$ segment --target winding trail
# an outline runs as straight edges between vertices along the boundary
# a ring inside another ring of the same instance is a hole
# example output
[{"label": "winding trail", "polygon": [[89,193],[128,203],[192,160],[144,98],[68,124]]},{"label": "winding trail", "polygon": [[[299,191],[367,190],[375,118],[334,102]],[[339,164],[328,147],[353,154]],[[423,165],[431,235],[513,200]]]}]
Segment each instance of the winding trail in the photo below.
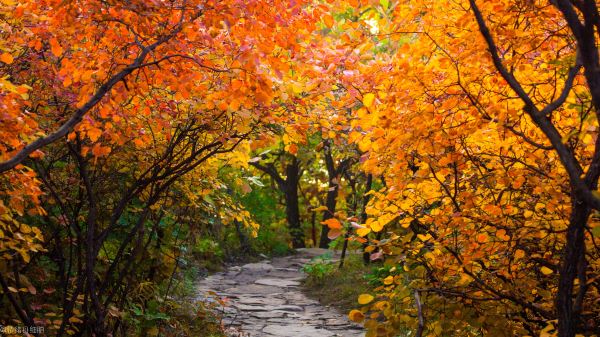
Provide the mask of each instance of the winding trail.
[{"label": "winding trail", "polygon": [[324,254],[326,249],[299,249],[297,254],[229,268],[227,271],[214,274],[200,281],[198,287],[199,294],[202,295],[209,291],[214,291],[219,296],[227,299],[224,322],[230,337],[335,337],[363,337],[364,333],[360,326],[348,321],[347,317],[333,308],[323,306],[316,301],[305,296],[300,290],[300,282],[304,277],[301,268],[313,257]]}]

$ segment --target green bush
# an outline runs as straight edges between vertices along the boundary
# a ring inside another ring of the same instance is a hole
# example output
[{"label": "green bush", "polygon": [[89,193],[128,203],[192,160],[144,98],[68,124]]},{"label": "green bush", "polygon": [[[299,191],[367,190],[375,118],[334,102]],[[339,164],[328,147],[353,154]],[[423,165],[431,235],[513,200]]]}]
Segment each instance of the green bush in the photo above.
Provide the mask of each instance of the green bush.
[{"label": "green bush", "polygon": [[331,259],[331,255],[332,254],[328,253],[317,257],[312,260],[308,264],[304,265],[302,269],[307,275],[307,281],[314,284],[320,284],[324,281],[326,277],[333,273],[335,271],[336,267],[334,263]]}]

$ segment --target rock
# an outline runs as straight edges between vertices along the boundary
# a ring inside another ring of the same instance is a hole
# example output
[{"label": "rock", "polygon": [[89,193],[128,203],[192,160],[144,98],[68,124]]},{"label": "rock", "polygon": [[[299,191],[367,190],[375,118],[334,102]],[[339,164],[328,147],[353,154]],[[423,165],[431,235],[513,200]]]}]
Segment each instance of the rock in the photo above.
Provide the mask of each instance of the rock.
[{"label": "rock", "polygon": [[248,315],[255,318],[264,319],[274,319],[285,318],[287,319],[289,315],[290,314],[282,311],[271,311],[269,312],[253,312]]},{"label": "rock", "polygon": [[296,312],[300,312],[304,311],[304,308],[300,306],[292,305],[282,305],[275,307],[274,310],[285,311]]},{"label": "rock", "polygon": [[269,311],[274,310],[274,306],[256,305],[249,305],[241,304],[235,303],[237,304],[233,304],[236,308],[242,311],[256,312],[257,311]]},{"label": "rock", "polygon": [[260,294],[271,295],[271,296],[275,295],[274,288],[262,285],[252,284],[248,285],[240,285],[236,287],[228,288],[224,289],[221,293],[232,294],[251,294],[256,295]]},{"label": "rock", "polygon": [[279,324],[277,325],[273,324],[265,327],[262,332],[271,336],[292,337],[307,337],[311,336],[328,337],[334,336],[334,333],[328,331],[323,329],[308,325],[283,325]]},{"label": "rock", "polygon": [[300,285],[300,282],[295,280],[284,279],[268,278],[263,278],[255,281],[256,284],[278,287],[290,287],[294,286],[295,287]]},{"label": "rock", "polygon": [[286,303],[287,302],[283,299],[278,298],[270,296],[268,297],[243,296],[240,296],[236,302],[237,303],[249,305],[268,305],[273,306],[282,305]]},{"label": "rock", "polygon": [[269,263],[262,262],[258,263],[253,263],[247,264],[242,266],[242,270],[257,271],[263,271],[272,270],[274,267]]}]

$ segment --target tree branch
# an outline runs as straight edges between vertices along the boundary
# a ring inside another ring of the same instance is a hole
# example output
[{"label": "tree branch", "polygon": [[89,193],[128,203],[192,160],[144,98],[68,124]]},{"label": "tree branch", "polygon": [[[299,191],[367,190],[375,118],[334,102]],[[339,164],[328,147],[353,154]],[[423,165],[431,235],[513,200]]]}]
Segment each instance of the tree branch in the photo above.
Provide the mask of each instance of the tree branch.
[{"label": "tree branch", "polygon": [[[120,71],[99,87],[95,94],[80,108],[77,109],[67,122],[66,122],[54,132],[46,136],[39,138],[28,144],[14,155],[12,158],[0,163],[0,173],[10,170],[25,160],[30,154],[39,149],[50,144],[67,135],[83,118],[90,110],[98,104],[101,100],[118,82],[123,80],[135,70],[141,66],[148,55],[158,47],[168,41],[182,30],[183,26],[181,23],[171,33],[160,38],[156,42],[146,47],[141,46],[141,52],[132,63]],[[192,16],[192,22],[200,15],[200,11]]]},{"label": "tree branch", "polygon": [[517,80],[512,73],[510,73],[504,65],[499,55],[497,47],[486,24],[482,14],[474,0],[469,0],[472,9],[479,27],[479,29],[486,42],[495,67],[513,90],[525,104],[525,112],[531,117],[533,121],[546,136],[551,143],[559,157],[569,176],[570,183],[576,194],[586,202],[590,206],[597,210],[600,210],[600,199],[594,196],[591,190],[581,178],[583,170],[579,162],[575,157],[571,150],[562,142],[562,137],[557,129],[545,115],[541,113]]}]

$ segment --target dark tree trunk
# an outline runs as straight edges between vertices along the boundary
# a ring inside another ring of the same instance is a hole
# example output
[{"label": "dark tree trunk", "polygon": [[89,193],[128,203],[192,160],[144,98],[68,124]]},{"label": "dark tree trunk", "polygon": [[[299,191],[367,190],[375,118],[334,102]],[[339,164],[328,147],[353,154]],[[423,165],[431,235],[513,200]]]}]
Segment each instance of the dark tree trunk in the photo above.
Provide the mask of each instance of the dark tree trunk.
[{"label": "dark tree trunk", "polygon": [[[325,140],[323,149],[325,162],[328,175],[328,184],[329,188],[327,194],[325,206],[328,208],[323,213],[322,221],[324,221],[334,217],[339,189],[339,178],[350,166],[354,162],[354,158],[350,157],[343,160],[336,166],[333,157],[331,147],[329,140]],[[319,248],[328,248],[328,246],[331,241],[327,235],[329,228],[325,225],[322,226]]]},{"label": "dark tree trunk", "polygon": [[286,179],[283,187],[286,204],[286,217],[290,233],[292,237],[292,244],[293,248],[305,248],[304,233],[301,225],[299,207],[298,188],[300,176],[300,172],[298,160],[294,157],[291,163],[286,166]]},{"label": "dark tree trunk", "polygon": [[[579,276],[584,278],[583,284],[580,279],[580,287],[584,287],[585,281],[585,241],[584,232],[591,210],[586,203],[580,201],[577,197],[573,196],[572,201],[572,211],[565,245],[559,275],[558,291],[556,299],[556,306],[558,322],[558,335],[561,337],[572,337],[576,335],[578,326],[581,326],[581,302],[584,296],[577,296],[576,302],[573,301],[573,295],[575,279]],[[586,290],[580,288],[580,293],[583,294]],[[583,273],[578,272],[583,269]]]},{"label": "dark tree trunk", "polygon": [[283,179],[277,171],[273,163],[263,165],[257,162],[250,162],[251,165],[271,176],[284,196],[286,207],[286,219],[289,231],[292,238],[292,244],[293,248],[305,248],[304,236],[304,232],[301,226],[299,207],[299,198],[298,189],[302,172],[300,168],[300,163],[295,156],[291,156],[291,162],[285,166],[286,179]]},{"label": "dark tree trunk", "polygon": [[[335,175],[332,177],[330,172],[329,179],[329,189],[327,193],[326,204],[327,210],[324,210],[322,220],[324,221],[333,218],[335,211],[337,202],[338,190],[338,184],[334,182]],[[328,246],[331,241],[327,236],[329,228],[325,225],[322,226],[320,241],[319,240],[319,248],[328,248]]]},{"label": "dark tree trunk", "polygon": [[312,246],[315,247],[317,246],[316,226],[316,213],[317,212],[313,211],[311,217],[311,228],[312,242]]},{"label": "dark tree trunk", "polygon": [[[351,207],[353,217],[357,217],[358,199],[358,194],[356,188],[356,179],[352,179],[352,177],[346,171],[346,176],[348,180],[352,192],[347,199],[347,204],[352,206]],[[345,235],[344,236],[344,241],[341,254],[340,261],[338,268],[341,269],[344,264],[348,246],[348,242],[352,231],[352,226],[347,226]]]},{"label": "dark tree trunk", "polygon": [[[331,150],[329,141],[325,140],[323,150],[326,167],[328,175],[328,184],[329,188],[327,193],[325,206],[328,208],[323,212],[322,221],[325,221],[334,217],[338,192],[339,184],[337,180],[339,173],[336,169]],[[321,248],[328,248],[328,246],[331,241],[327,236],[329,229],[327,225],[322,225],[319,246]]]},{"label": "dark tree trunk", "polygon": [[252,252],[252,248],[248,237],[244,231],[242,227],[242,223],[240,221],[236,220],[234,222],[238,236],[242,253],[247,254],[251,254]]}]

